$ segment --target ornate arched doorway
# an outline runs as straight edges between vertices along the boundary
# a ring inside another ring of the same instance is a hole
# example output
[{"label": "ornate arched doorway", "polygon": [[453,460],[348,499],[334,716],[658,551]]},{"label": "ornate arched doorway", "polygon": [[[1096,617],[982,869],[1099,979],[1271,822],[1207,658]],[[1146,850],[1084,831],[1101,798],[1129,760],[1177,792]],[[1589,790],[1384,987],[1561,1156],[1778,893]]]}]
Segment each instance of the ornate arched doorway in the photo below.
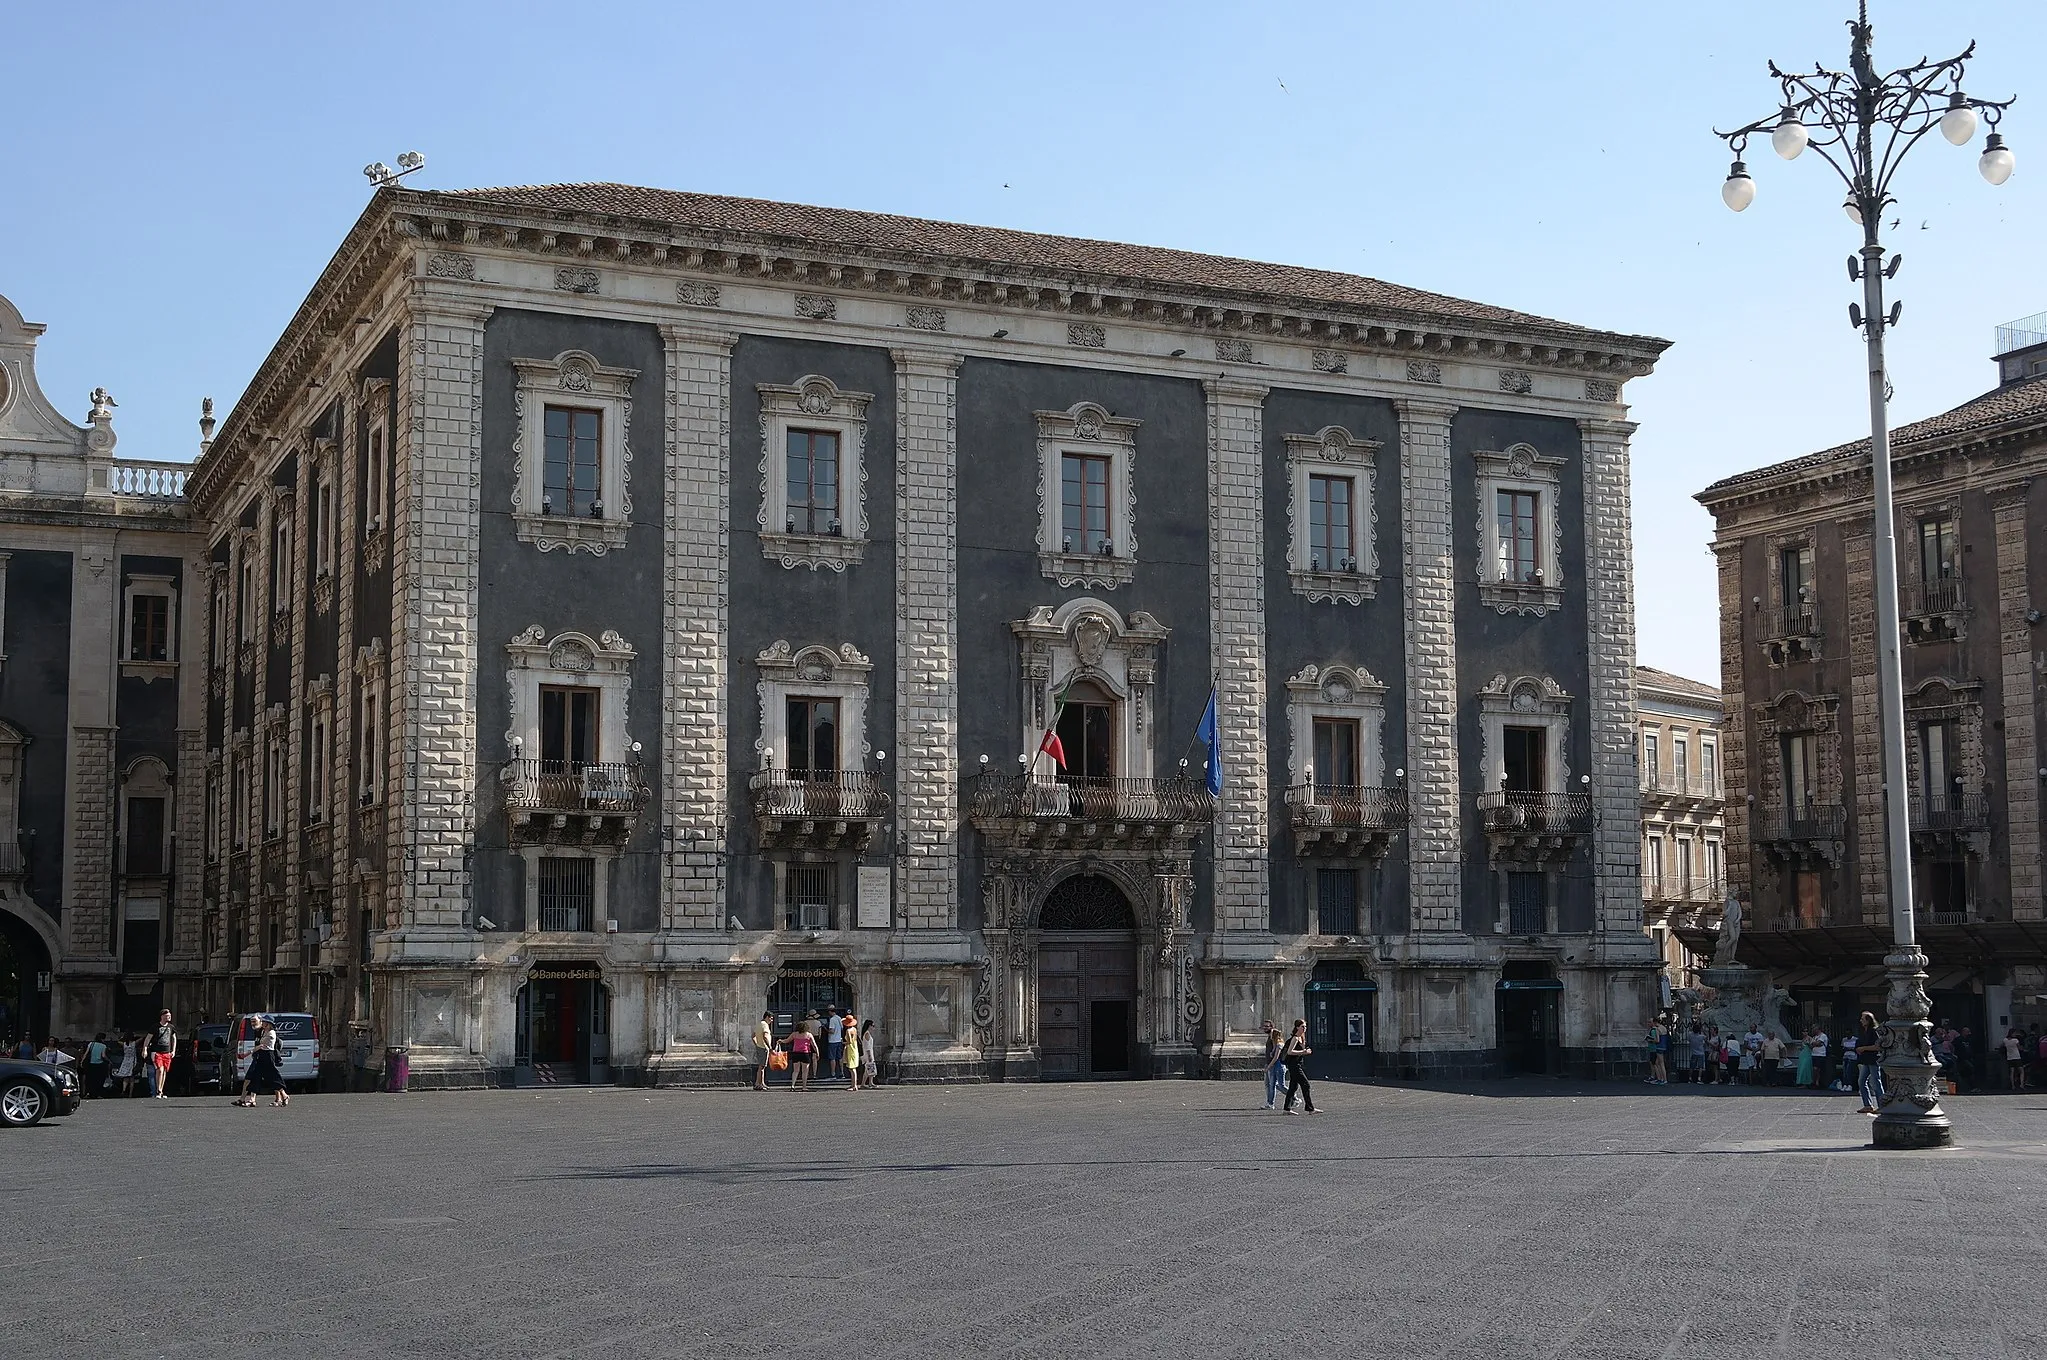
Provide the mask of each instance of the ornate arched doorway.
[{"label": "ornate arched doorway", "polygon": [[1141,1000],[1138,982],[1139,925],[1128,895],[1107,875],[1084,873],[1067,878],[1051,889],[1040,911],[1037,955],[1039,1031],[1042,1076],[1048,1080],[1131,1076],[1135,1066]]},{"label": "ornate arched doorway", "polygon": [[27,1037],[38,1043],[51,1029],[51,989],[52,966],[49,949],[39,932],[27,921],[0,906],[0,1040],[15,1041]]}]

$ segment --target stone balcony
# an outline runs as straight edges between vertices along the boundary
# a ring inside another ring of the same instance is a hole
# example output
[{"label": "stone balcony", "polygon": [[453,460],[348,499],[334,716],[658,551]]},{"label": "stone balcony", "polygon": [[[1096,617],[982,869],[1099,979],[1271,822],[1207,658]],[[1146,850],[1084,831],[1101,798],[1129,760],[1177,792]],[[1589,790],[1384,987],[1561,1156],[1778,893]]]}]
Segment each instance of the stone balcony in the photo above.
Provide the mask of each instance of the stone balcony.
[{"label": "stone balcony", "polygon": [[1811,869],[1838,864],[1844,852],[1846,821],[1845,809],[1839,804],[1806,803],[1802,805],[1767,805],[1759,808],[1753,837],[1774,860],[1790,868]]},{"label": "stone balcony", "polygon": [[1910,831],[1915,852],[1930,854],[1954,854],[1970,850],[1985,851],[1992,822],[1989,801],[1985,796],[1957,792],[1944,795],[1914,796],[1910,803]]},{"label": "stone balcony", "polygon": [[769,769],[757,772],[750,781],[751,800],[761,847],[781,849],[865,849],[886,815],[891,801],[877,774],[857,771],[798,773]]},{"label": "stone balcony", "polygon": [[1479,794],[1476,804],[1493,861],[1547,863],[1567,859],[1592,828],[1592,803],[1589,793],[1556,793],[1501,790]]},{"label": "stone balcony", "polygon": [[1816,659],[1820,656],[1823,633],[1820,612],[1816,601],[1804,600],[1780,606],[1767,612],[1763,619],[1763,647],[1771,664],[1779,666]]},{"label": "stone balcony", "polygon": [[581,845],[621,845],[630,838],[648,799],[648,789],[638,762],[596,763],[520,759],[508,762],[501,772],[509,834],[514,844]]},{"label": "stone balcony", "polygon": [[1306,856],[1361,857],[1376,860],[1384,857],[1394,836],[1408,824],[1408,803],[1406,789],[1302,783],[1287,788],[1284,796],[1298,854]]},{"label": "stone balcony", "polygon": [[1167,780],[1143,778],[1072,778],[1052,780],[1030,775],[1002,776],[982,774],[969,783],[969,817],[975,827],[991,839],[1021,847],[1075,847],[1112,848],[1194,838],[1212,822],[1215,802],[1203,783],[1183,776]]},{"label": "stone balcony", "polygon": [[1963,580],[1957,576],[1900,587],[1900,613],[1905,637],[1912,643],[1923,644],[1957,641],[1963,636],[1968,611]]}]

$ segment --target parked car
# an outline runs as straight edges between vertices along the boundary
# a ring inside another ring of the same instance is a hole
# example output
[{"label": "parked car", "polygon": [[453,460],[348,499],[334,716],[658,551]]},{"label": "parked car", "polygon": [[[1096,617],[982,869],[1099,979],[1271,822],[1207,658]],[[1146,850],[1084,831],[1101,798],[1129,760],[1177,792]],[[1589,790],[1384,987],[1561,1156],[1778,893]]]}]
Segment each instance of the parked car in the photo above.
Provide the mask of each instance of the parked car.
[{"label": "parked car", "polygon": [[305,1013],[252,1013],[233,1017],[229,1023],[234,1066],[233,1090],[247,1077],[254,1051],[257,1019],[267,1021],[278,1030],[280,1068],[287,1085],[295,1089],[310,1090],[317,1087],[321,1061],[320,1037],[316,1017]]},{"label": "parked car", "polygon": [[82,1096],[79,1077],[69,1068],[32,1060],[0,1059],[0,1123],[12,1127],[30,1127],[47,1117],[67,1116],[78,1109]]},{"label": "parked car", "polygon": [[193,1047],[193,1087],[195,1092],[205,1088],[225,1089],[223,1082],[230,1026],[223,1023],[209,1023],[198,1026]]}]

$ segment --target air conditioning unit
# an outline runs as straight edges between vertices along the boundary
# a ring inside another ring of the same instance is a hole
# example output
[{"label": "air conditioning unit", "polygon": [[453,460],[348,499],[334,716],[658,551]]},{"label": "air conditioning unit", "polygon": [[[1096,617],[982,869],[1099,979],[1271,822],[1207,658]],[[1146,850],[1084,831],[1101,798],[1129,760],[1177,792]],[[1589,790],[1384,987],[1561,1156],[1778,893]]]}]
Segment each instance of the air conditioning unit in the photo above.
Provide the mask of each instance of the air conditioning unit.
[{"label": "air conditioning unit", "polygon": [[622,771],[596,765],[584,766],[581,775],[582,795],[587,801],[605,803],[629,800],[632,795],[630,781]]},{"label": "air conditioning unit", "polygon": [[824,903],[805,903],[798,906],[800,928],[806,930],[819,930],[828,929],[830,925],[830,906]]}]

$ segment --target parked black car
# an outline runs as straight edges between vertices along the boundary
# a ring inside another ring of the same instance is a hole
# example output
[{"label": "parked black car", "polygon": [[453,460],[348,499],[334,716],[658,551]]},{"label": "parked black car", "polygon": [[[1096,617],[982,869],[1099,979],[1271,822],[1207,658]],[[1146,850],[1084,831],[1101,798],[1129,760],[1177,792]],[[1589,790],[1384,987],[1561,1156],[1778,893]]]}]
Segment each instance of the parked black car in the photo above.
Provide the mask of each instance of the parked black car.
[{"label": "parked black car", "polygon": [[0,1123],[10,1127],[29,1127],[48,1117],[66,1116],[78,1110],[81,1099],[80,1079],[71,1069],[37,1061],[20,1059],[0,1059]]}]

